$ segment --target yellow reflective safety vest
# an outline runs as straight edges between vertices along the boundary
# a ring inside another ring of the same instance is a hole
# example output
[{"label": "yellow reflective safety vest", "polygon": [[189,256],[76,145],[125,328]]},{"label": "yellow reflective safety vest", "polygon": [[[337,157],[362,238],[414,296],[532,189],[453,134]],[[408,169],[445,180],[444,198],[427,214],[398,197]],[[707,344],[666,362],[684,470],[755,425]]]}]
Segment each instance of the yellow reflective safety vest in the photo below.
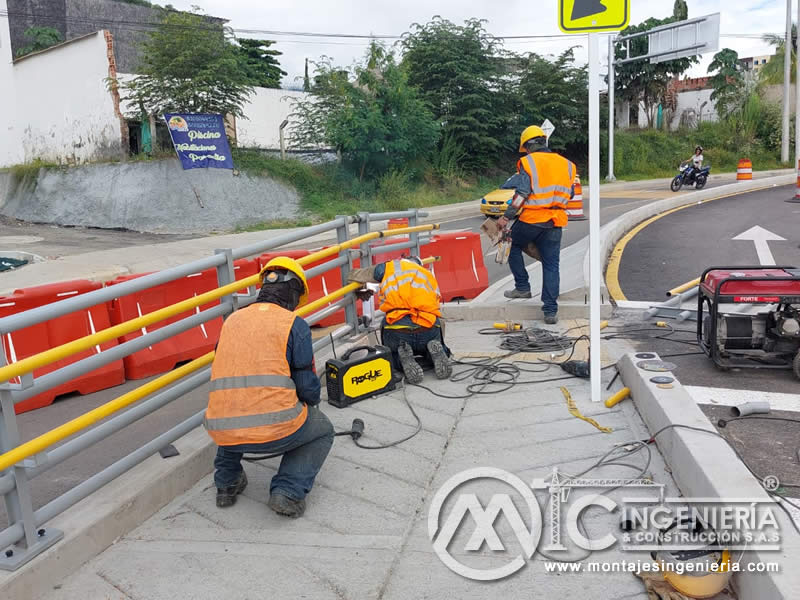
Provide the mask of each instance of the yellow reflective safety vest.
[{"label": "yellow reflective safety vest", "polygon": [[412,321],[421,327],[430,328],[436,324],[436,319],[441,316],[440,306],[441,296],[438,283],[431,272],[411,261],[400,259],[385,264],[385,273],[380,286],[380,310],[386,314],[386,324],[391,325],[409,314]]},{"label": "yellow reflective safety vest", "polygon": [[555,153],[547,152],[536,152],[523,157],[518,163],[518,173],[526,173],[531,179],[531,193],[524,204],[519,220],[531,224],[542,223],[552,220],[556,227],[566,227],[568,220],[566,209],[570,198],[576,167],[572,162]]},{"label": "yellow reflective safety vest", "polygon": [[265,443],[285,438],[299,429],[307,418],[307,406],[299,401],[286,356],[288,339],[295,318],[295,314],[273,303],[257,303],[231,314],[224,322],[212,367],[208,408],[204,420],[204,425],[213,441],[220,446]]}]

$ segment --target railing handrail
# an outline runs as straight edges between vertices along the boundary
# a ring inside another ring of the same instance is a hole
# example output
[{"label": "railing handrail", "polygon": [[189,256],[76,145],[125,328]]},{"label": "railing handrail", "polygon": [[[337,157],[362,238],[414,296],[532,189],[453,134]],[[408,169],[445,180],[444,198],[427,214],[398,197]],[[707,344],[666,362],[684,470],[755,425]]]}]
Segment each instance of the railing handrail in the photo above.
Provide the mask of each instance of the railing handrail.
[{"label": "railing handrail", "polygon": [[[98,345],[102,344],[166,319],[214,301],[243,289],[260,283],[261,274],[257,274],[141,316],[15,362],[0,368],[0,383],[5,383],[16,377],[23,375]],[[438,229],[437,223],[419,226],[369,233],[329,247],[298,259],[299,264],[306,265],[337,254],[342,251],[375,239]],[[320,299],[311,305],[324,306],[329,300],[319,305]]]}]

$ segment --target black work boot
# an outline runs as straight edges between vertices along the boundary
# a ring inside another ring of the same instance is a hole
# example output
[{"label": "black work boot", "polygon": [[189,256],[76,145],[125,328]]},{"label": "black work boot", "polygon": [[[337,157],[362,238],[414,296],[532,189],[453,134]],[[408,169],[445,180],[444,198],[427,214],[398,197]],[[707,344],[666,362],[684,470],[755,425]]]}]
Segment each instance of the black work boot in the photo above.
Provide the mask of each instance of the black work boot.
[{"label": "black work boot", "polygon": [[513,290],[509,290],[504,292],[504,297],[511,299],[531,299],[532,295],[530,291],[522,291],[515,289]]},{"label": "black work boot", "polygon": [[292,518],[300,518],[304,513],[306,506],[305,500],[295,500],[279,492],[272,492],[268,503],[268,507],[278,514]]},{"label": "black work boot", "polygon": [[553,314],[545,314],[544,317],[544,323],[547,324],[552,325],[557,323],[558,322],[558,318],[556,313],[551,313]]},{"label": "black work boot", "polygon": [[216,506],[220,508],[230,507],[235,504],[238,494],[242,493],[248,484],[246,473],[243,470],[238,480],[235,485],[224,488],[218,488],[216,498]]},{"label": "black work boot", "polygon": [[452,374],[452,364],[442,344],[439,340],[432,340],[427,343],[426,347],[434,366],[436,377],[441,380],[448,379]]},{"label": "black work boot", "polygon": [[417,384],[423,380],[424,376],[423,369],[416,361],[414,357],[413,351],[407,343],[402,343],[398,348],[398,355],[401,367],[408,383]]}]

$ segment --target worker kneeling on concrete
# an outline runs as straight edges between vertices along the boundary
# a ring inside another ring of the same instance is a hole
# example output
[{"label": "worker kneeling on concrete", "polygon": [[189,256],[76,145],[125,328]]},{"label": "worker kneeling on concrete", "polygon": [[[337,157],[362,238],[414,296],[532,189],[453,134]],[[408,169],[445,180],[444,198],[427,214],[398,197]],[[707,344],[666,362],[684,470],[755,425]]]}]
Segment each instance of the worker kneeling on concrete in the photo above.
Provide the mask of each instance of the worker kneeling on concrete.
[{"label": "worker kneeling on concrete", "polygon": [[[395,364],[402,370],[407,381],[412,384],[421,382],[424,376],[423,367],[415,360],[415,354],[431,361],[438,379],[448,379],[452,373],[452,365],[449,358],[450,352],[444,343],[443,326],[440,307],[441,297],[438,283],[432,273],[423,266],[419,258],[413,257],[383,263],[370,268],[356,269],[351,272],[350,280],[361,283],[380,282],[380,309],[385,315],[381,328],[382,344],[391,349]],[[360,299],[370,298],[371,291],[358,292]]]},{"label": "worker kneeling on concrete", "polygon": [[293,259],[280,257],[270,261],[263,270],[262,288],[255,303],[230,315],[224,322],[212,367],[209,402],[204,421],[208,433],[219,447],[214,461],[217,507],[232,506],[248,482],[240,462],[244,453],[283,454],[278,471],[271,481],[268,506],[278,514],[296,518],[305,511],[305,499],[330,450],[334,436],[333,425],[318,407],[320,400],[320,382],[315,372],[311,333],[307,322],[292,313],[308,299],[308,284],[302,267]]}]

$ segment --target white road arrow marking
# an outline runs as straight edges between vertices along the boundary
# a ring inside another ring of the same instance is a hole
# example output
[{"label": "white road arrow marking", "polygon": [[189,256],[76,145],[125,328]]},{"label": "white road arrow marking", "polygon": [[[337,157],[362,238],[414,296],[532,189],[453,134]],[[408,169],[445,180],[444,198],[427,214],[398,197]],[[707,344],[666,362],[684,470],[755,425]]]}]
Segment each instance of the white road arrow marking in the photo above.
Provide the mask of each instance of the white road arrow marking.
[{"label": "white road arrow marking", "polygon": [[769,241],[786,241],[784,238],[765,229],[760,226],[754,226],[741,234],[731,239],[738,241],[742,240],[754,242],[760,264],[764,266],[772,266],[777,265],[768,244]]}]

